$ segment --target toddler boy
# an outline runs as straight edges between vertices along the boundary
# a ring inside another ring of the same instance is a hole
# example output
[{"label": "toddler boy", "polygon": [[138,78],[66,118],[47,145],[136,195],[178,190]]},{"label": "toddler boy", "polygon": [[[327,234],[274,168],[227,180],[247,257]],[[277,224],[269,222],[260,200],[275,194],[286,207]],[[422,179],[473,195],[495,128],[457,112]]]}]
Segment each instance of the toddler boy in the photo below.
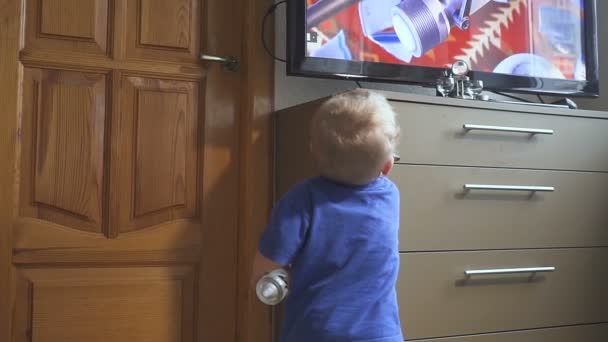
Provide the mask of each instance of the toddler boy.
[{"label": "toddler boy", "polygon": [[383,95],[359,89],[334,96],[323,104],[313,118],[311,126],[311,151],[320,174],[293,187],[274,207],[271,219],[259,243],[259,252],[254,263],[254,277],[256,281],[266,272],[279,267],[287,267],[290,272],[290,287],[280,342],[403,342],[395,286],[399,265],[398,242],[399,212],[399,191],[386,176],[393,166],[393,158],[399,130],[393,109]]}]

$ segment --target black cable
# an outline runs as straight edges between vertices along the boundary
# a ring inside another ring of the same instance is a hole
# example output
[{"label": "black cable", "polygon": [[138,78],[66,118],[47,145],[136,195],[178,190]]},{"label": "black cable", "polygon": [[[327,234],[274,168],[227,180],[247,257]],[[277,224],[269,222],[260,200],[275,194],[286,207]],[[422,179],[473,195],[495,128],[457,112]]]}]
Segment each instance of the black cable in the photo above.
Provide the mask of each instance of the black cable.
[{"label": "black cable", "polygon": [[359,88],[363,88],[360,82],[356,80],[354,81],[358,87]]},{"label": "black cable", "polygon": [[266,22],[268,17],[274,13],[279,5],[284,4],[288,1],[286,0],[282,0],[270,6],[264,16],[263,19],[262,23],[261,38],[262,43],[265,50],[274,60],[280,61],[285,63],[288,61],[285,59],[280,58],[276,56],[272,53],[272,52],[268,47],[266,43],[266,33],[265,35],[266,29]]},{"label": "black cable", "polygon": [[539,98],[540,103],[544,104],[546,103],[540,94],[537,94],[538,100]]},{"label": "black cable", "polygon": [[491,91],[492,93],[509,98],[522,102],[527,103],[535,103],[532,101],[528,100],[518,97],[508,94],[498,91]]}]

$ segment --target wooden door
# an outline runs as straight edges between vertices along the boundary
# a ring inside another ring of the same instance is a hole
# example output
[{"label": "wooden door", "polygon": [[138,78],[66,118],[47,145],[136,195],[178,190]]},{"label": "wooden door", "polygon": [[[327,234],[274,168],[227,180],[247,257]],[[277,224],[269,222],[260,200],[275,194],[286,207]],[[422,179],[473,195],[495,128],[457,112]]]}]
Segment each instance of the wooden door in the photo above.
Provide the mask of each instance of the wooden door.
[{"label": "wooden door", "polygon": [[237,335],[239,301],[249,298],[237,287],[242,278],[237,271],[240,253],[247,256],[249,247],[239,246],[239,213],[243,211],[242,169],[241,138],[243,122],[238,119],[244,108],[242,79],[250,72],[246,66],[234,74],[198,60],[201,52],[242,57],[243,25],[247,1],[231,0],[0,0],[0,88],[2,92],[0,150],[0,340],[19,342],[142,341],[150,342],[233,341]]}]

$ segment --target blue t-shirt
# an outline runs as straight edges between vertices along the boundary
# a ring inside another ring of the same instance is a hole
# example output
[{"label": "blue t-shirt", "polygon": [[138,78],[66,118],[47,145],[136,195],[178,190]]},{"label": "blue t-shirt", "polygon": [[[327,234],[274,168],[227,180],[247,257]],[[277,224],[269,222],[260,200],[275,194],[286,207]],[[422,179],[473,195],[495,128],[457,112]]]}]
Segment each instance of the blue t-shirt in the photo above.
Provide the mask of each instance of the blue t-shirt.
[{"label": "blue t-shirt", "polygon": [[366,186],[353,186],[340,184],[318,176],[293,187],[275,206],[270,222],[260,241],[259,249],[262,255],[281,265],[291,265],[290,292],[286,301],[286,309],[280,342],[403,342],[395,287],[399,266],[398,239],[399,215],[399,191],[388,178],[379,177]]}]

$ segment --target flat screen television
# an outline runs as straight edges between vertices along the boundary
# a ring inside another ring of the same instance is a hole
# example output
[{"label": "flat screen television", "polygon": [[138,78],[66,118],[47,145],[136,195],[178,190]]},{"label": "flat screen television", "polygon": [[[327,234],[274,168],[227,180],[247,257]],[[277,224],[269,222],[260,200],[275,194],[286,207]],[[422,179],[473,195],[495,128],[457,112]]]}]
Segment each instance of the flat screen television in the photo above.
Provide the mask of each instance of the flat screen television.
[{"label": "flat screen television", "polygon": [[287,0],[287,48],[287,71],[289,75],[354,79],[432,85],[457,60],[465,60],[471,69],[470,77],[484,81],[484,89],[528,93],[594,97],[599,94],[599,75],[595,0]]}]

